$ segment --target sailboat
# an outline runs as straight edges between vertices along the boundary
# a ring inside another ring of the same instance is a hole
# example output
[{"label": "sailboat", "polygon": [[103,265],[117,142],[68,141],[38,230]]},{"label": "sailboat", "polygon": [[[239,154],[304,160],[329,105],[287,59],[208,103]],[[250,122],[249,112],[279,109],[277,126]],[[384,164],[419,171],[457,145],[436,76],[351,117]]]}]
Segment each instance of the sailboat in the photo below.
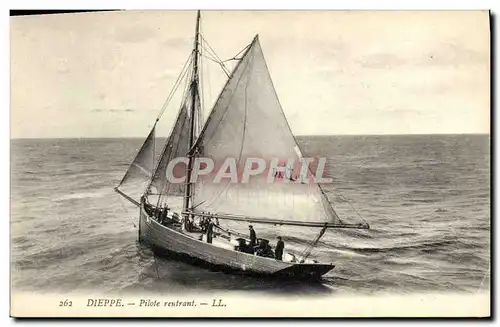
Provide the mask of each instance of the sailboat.
[{"label": "sailboat", "polygon": [[[258,35],[232,59],[237,61],[231,73],[226,72],[227,80],[205,121],[201,113],[200,62],[207,43],[200,31],[200,11],[197,15],[193,50],[180,73],[174,89],[185,79],[186,85],[175,121],[161,151],[157,154],[155,133],[165,105],[156,119],[149,133],[119,184],[114,188],[116,192],[139,208],[138,239],[156,252],[169,256],[205,264],[235,273],[292,278],[319,278],[334,268],[336,264],[310,259],[310,253],[328,229],[340,228],[369,229],[368,223],[346,223],[340,218],[319,182],[313,178],[306,180],[310,168],[301,169],[299,175],[271,173],[269,167],[261,174],[251,174],[243,183],[240,172],[235,178],[227,174],[228,170],[248,164],[249,158],[259,158],[252,163],[274,158],[287,162],[300,162],[305,159],[283,112],[268,69]],[[279,236],[286,240],[295,228],[316,229],[317,234],[301,253],[286,248],[273,252],[268,239],[251,237],[249,233],[237,229],[243,225],[265,225],[271,228],[287,226],[288,234]],[[215,165],[200,175],[201,166],[199,158],[209,158]],[[225,68],[224,64],[213,51],[211,58]],[[280,182],[269,183],[278,175]],[[279,165],[274,161],[274,171],[279,170]]]}]

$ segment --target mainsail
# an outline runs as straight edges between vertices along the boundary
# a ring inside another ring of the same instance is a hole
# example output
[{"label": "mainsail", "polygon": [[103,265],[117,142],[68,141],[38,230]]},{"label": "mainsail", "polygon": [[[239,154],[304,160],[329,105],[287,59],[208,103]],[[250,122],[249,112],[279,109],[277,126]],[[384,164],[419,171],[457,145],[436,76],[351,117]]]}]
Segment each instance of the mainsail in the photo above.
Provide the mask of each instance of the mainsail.
[{"label": "mainsail", "polygon": [[[263,54],[259,40],[257,35],[236,67],[220,95],[194,147],[197,156],[210,158],[215,162],[216,168],[220,168],[226,159],[234,159],[239,172],[243,171],[247,158],[259,158],[265,160],[269,166],[273,160],[279,159],[280,163],[289,162],[299,163],[302,159],[297,144],[284,115],[272,82]],[[243,220],[247,217],[253,217],[252,221],[267,222],[302,222],[320,226],[326,223],[335,224],[342,224],[319,185],[310,177],[310,182],[286,181],[269,183],[268,177],[270,173],[251,176],[248,183],[233,182],[230,178],[223,178],[218,182],[214,182],[218,169],[206,175],[200,176],[196,179],[191,205],[192,211],[196,214],[212,213],[226,219]]]}]

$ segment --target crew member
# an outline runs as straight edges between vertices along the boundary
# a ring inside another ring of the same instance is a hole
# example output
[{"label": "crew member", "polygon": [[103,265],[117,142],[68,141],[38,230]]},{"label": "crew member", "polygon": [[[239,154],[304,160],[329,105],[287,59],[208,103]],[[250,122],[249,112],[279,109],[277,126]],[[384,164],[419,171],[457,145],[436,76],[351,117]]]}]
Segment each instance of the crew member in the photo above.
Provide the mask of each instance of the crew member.
[{"label": "crew member", "polygon": [[255,230],[254,230],[252,225],[249,225],[250,237],[250,241],[249,246],[254,247],[256,244],[257,239],[256,235]]},{"label": "crew member", "polygon": [[252,254],[254,253],[254,249],[246,244],[246,240],[242,238],[238,238],[238,244],[239,242],[238,248],[237,246],[238,251],[250,254]]},{"label": "crew member", "polygon": [[278,240],[275,249],[275,258],[278,260],[282,260],[284,248],[284,243],[282,240],[281,236],[278,236],[277,238]]},{"label": "crew member", "polygon": [[269,246],[269,241],[266,239],[261,239],[259,245],[256,250],[256,255],[266,257],[273,258],[275,257],[272,249],[270,245]]},{"label": "crew member", "polygon": [[168,210],[169,210],[168,206],[164,205],[166,206],[164,207],[161,215],[161,222],[162,224],[166,224],[167,223],[168,215]]},{"label": "crew member", "polygon": [[207,239],[207,243],[212,243],[213,233],[213,227],[214,225],[211,219],[209,219],[209,223],[208,223],[206,231]]}]

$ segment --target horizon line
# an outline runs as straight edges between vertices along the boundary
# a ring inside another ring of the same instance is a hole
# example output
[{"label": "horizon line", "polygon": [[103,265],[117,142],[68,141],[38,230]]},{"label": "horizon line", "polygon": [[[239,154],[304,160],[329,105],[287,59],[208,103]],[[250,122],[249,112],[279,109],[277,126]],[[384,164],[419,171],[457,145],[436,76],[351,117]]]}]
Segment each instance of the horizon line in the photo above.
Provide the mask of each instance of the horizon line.
[{"label": "horizon line", "polygon": [[[490,136],[492,133],[481,133],[477,132],[473,133],[465,132],[463,133],[422,133],[400,134],[359,134],[298,134],[293,137],[317,137],[340,136],[446,136],[469,135],[477,135]],[[40,139],[141,139],[147,136],[90,136],[92,137],[84,136],[70,136],[68,137],[10,137],[10,140]],[[164,136],[158,136],[155,138],[167,138],[168,135]]]}]

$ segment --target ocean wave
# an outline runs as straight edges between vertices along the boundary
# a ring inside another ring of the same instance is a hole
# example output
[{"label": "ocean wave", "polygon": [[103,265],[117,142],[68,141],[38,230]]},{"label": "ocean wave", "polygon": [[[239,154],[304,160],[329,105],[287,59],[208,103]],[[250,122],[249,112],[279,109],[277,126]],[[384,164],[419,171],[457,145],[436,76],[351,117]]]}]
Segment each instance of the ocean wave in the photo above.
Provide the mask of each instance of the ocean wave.
[{"label": "ocean wave", "polygon": [[431,198],[427,199],[411,199],[408,201],[415,203],[422,203],[429,204],[436,203],[442,201],[442,199],[440,198]]},{"label": "ocean wave", "polygon": [[92,198],[100,198],[110,194],[110,190],[108,189],[102,189],[97,191],[91,192],[84,192],[68,194],[63,195],[54,199],[54,201],[60,202],[64,201],[81,199]]},{"label": "ocean wave", "polygon": [[29,241],[28,237],[24,236],[20,236],[22,237],[18,237],[12,238],[12,242],[15,244],[23,244]]},{"label": "ocean wave", "polygon": [[38,177],[40,176],[35,176],[31,175],[29,176],[13,178],[13,181],[18,182],[38,182],[43,180],[43,178]]},{"label": "ocean wave", "polygon": [[40,268],[40,266],[34,264],[34,260],[24,258],[18,260],[14,259],[12,263],[13,265],[14,266],[18,268],[31,268],[36,269]]},{"label": "ocean wave", "polygon": [[446,246],[456,243],[456,241],[450,240],[438,240],[436,241],[427,241],[411,244],[402,245],[396,246],[382,246],[376,247],[378,246],[370,247],[348,247],[346,248],[356,252],[363,253],[377,253],[396,252],[400,252],[408,250],[416,250],[427,249]]}]

